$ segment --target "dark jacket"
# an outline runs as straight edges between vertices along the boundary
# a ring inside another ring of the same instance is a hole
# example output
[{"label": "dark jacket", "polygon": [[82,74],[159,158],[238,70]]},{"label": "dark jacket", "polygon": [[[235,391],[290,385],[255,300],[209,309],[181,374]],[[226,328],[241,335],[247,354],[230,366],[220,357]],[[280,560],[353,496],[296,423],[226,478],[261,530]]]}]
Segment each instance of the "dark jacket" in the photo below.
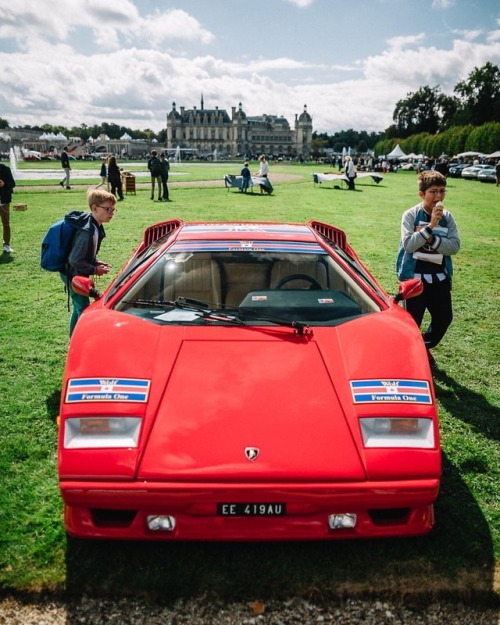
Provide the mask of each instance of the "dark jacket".
[{"label": "dark jacket", "polygon": [[60,157],[61,163],[62,168],[70,168],[70,163],[69,156],[67,152],[63,150]]},{"label": "dark jacket", "polygon": [[165,158],[161,158],[160,161],[161,172],[161,176],[162,180],[168,180],[170,166],[169,161]]},{"label": "dark jacket", "polygon": [[108,180],[111,182],[115,181],[116,182],[120,182],[121,178],[121,172],[119,167],[117,163],[113,161],[111,161],[108,165]]},{"label": "dark jacket", "polygon": [[0,163],[0,180],[4,181],[4,186],[0,190],[0,204],[10,204],[12,197],[12,192],[16,184],[12,174],[11,169],[7,166]]},{"label": "dark jacket", "polygon": [[77,230],[72,243],[71,251],[68,258],[69,276],[70,279],[76,275],[87,277],[96,273],[97,256],[102,241],[106,236],[103,226],[98,224],[89,212],[76,211],[72,211],[66,215],[66,220],[71,222]]},{"label": "dark jacket", "polygon": [[161,164],[160,159],[156,156],[151,156],[148,161],[147,166],[150,171],[152,177],[159,177],[161,174]]}]

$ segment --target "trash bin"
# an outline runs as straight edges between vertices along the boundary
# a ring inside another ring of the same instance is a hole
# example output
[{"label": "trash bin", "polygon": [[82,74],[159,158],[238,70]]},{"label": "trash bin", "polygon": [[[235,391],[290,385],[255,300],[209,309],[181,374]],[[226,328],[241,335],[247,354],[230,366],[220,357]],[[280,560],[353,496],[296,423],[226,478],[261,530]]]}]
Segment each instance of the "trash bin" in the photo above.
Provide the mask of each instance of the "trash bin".
[{"label": "trash bin", "polygon": [[122,189],[125,194],[136,194],[136,183],[135,176],[129,172],[122,172]]}]

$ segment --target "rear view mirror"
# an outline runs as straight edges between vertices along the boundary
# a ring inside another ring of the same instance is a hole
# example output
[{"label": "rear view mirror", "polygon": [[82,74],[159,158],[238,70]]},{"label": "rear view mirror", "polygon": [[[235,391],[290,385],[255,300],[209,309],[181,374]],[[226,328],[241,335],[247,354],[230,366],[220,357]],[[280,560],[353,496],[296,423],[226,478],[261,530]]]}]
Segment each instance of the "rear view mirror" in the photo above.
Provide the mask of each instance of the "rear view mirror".
[{"label": "rear view mirror", "polygon": [[95,288],[94,282],[91,278],[87,277],[79,276],[75,276],[72,280],[71,284],[73,289],[76,293],[87,297],[91,297],[95,299],[100,299],[101,295]]},{"label": "rear view mirror", "polygon": [[399,288],[398,294],[394,298],[395,303],[415,297],[419,295],[423,292],[423,284],[421,278],[413,278],[400,283]]}]

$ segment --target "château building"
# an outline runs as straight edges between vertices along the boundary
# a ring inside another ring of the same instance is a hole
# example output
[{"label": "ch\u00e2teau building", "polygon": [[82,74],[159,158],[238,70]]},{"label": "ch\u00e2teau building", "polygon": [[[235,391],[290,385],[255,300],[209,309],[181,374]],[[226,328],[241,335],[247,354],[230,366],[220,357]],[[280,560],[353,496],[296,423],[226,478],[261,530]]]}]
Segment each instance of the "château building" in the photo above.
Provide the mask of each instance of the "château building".
[{"label": "ch\u00e2teau building", "polygon": [[246,116],[240,102],[238,109],[232,107],[231,116],[224,108],[205,109],[202,96],[200,108],[186,109],[182,106],[178,112],[174,101],[171,111],[167,115],[167,149],[172,150],[179,149],[190,152],[199,157],[210,157],[215,155],[219,158],[239,157],[250,158],[263,154],[273,158],[308,158],[311,152],[312,132],[312,119],[305,104],[302,114],[296,116],[293,130],[285,117],[272,115]]}]

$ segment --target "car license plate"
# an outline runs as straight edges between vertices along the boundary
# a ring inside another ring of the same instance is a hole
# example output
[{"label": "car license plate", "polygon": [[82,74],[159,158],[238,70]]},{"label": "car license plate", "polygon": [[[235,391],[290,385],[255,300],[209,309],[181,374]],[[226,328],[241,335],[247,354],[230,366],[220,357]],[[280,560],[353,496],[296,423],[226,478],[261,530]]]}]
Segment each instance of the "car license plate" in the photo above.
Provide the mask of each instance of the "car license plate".
[{"label": "car license plate", "polygon": [[266,516],[282,516],[286,515],[286,503],[217,503],[217,515],[222,516],[257,516],[261,517]]}]

